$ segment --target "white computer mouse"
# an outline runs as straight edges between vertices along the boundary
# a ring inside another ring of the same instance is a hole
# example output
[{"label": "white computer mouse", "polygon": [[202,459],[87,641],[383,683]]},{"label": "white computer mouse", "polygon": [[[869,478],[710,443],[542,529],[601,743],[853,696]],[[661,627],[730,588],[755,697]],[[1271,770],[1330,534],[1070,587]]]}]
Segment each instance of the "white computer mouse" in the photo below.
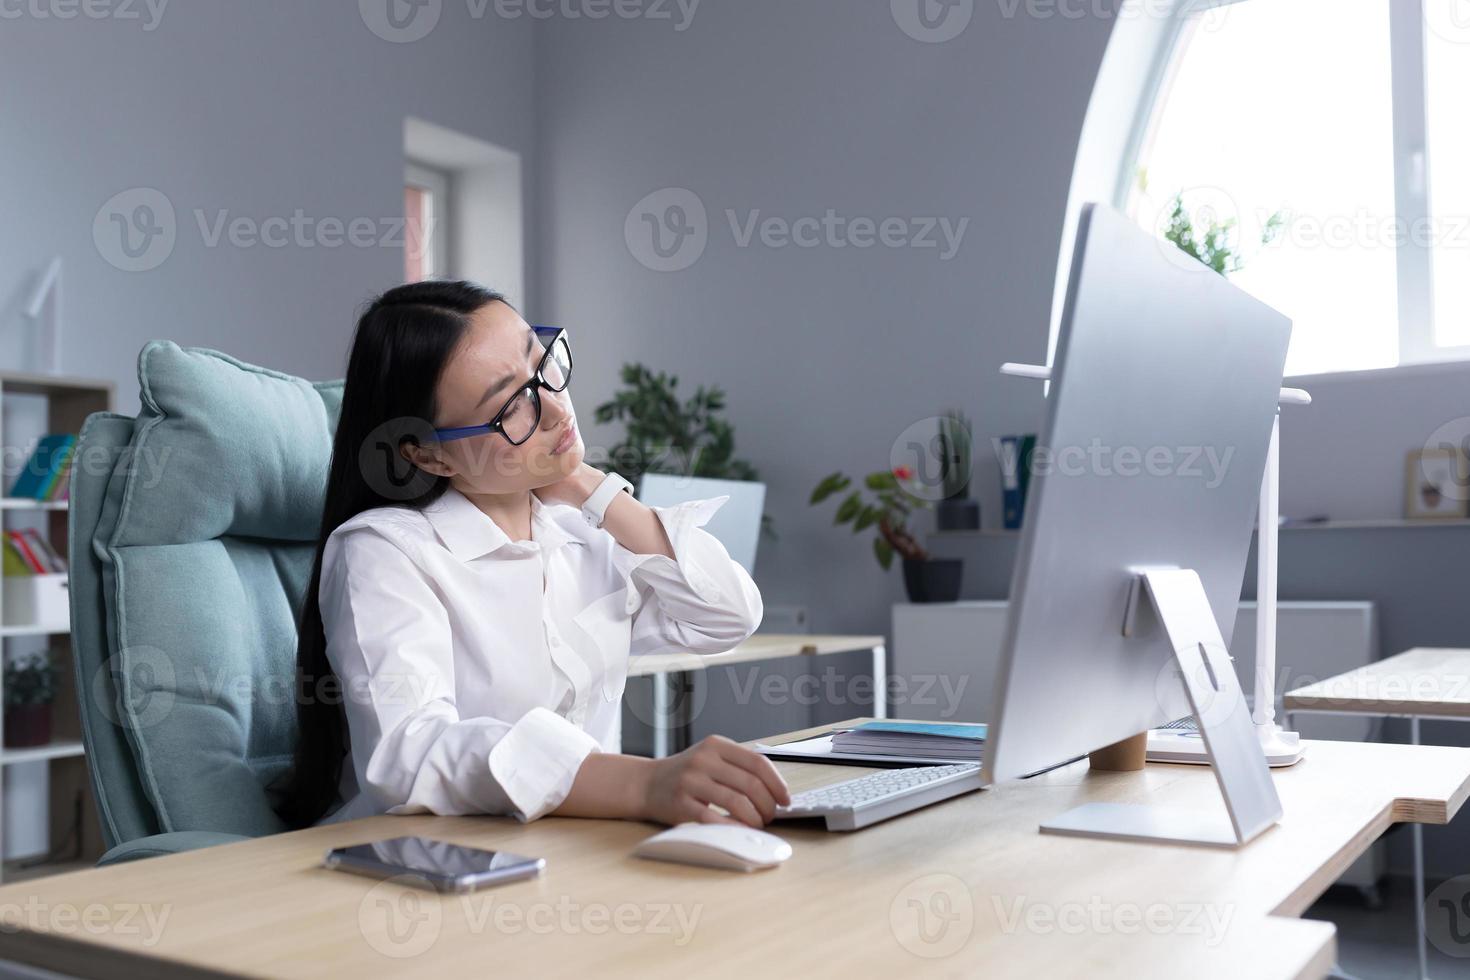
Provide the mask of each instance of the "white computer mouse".
[{"label": "white computer mouse", "polygon": [[747,872],[773,867],[789,859],[793,852],[789,844],[777,836],[744,826],[690,822],[682,824],[642,841],[633,852],[637,857]]}]

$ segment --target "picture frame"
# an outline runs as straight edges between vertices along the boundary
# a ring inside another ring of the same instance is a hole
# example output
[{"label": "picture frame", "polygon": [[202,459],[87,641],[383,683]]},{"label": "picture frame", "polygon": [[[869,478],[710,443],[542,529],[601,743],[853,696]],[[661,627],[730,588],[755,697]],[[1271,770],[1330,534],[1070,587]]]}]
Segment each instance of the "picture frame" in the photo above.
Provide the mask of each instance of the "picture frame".
[{"label": "picture frame", "polygon": [[1443,520],[1464,519],[1470,515],[1470,479],[1467,475],[1467,457],[1462,449],[1447,447],[1411,451],[1407,455],[1405,473],[1405,518],[1411,520]]}]

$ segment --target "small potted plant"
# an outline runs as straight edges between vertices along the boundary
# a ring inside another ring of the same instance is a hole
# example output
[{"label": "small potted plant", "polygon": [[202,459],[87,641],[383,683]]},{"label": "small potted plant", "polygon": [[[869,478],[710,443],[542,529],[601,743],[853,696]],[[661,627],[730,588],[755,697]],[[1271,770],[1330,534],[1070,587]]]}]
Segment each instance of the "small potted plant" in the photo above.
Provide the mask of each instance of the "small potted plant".
[{"label": "small potted plant", "polygon": [[[907,520],[914,509],[931,507],[929,502],[908,488],[915,476],[910,468],[902,466],[870,474],[865,478],[863,488],[847,495],[838,506],[834,522],[839,525],[851,523],[854,534],[873,526],[878,531],[872,542],[874,554],[882,568],[889,570],[895,551],[902,557],[906,592],[912,603],[953,602],[959,598],[963,562],[958,559],[933,559],[908,528]],[[850,488],[852,480],[840,471],[825,477],[813,490],[809,503],[815,505]]]},{"label": "small potted plant", "polygon": [[3,672],[4,700],[4,719],[3,742],[6,747],[25,747],[45,744],[51,740],[51,708],[56,696],[58,670],[50,653],[38,653],[13,659],[6,663]]},{"label": "small potted plant", "polygon": [[[759,482],[757,469],[747,461],[736,457],[733,427],[723,416],[726,407],[725,392],[717,386],[699,386],[692,397],[683,400],[678,391],[678,377],[652,370],[642,364],[624,363],[620,376],[624,387],[595,409],[596,421],[603,424],[621,422],[627,428],[623,439],[609,450],[607,461],[588,460],[600,469],[614,469],[637,488],[644,472],[733,481]],[[762,532],[775,538],[771,515],[762,516]]]},{"label": "small potted plant", "polygon": [[940,418],[938,439],[941,475],[941,489],[945,496],[936,504],[936,525],[938,530],[974,530],[980,528],[981,514],[979,502],[968,498],[972,467],[972,431],[968,420],[959,409],[951,409]]}]

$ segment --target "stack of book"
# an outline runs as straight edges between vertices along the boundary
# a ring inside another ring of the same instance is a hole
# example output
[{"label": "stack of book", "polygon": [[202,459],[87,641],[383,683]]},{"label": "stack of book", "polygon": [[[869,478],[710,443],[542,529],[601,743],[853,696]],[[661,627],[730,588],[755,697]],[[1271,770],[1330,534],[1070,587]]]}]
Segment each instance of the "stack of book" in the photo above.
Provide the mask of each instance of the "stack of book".
[{"label": "stack of book", "polygon": [[9,497],[49,501],[68,500],[69,491],[69,474],[77,439],[75,434],[58,433],[46,435],[42,438],[10,490]]},{"label": "stack of book", "polygon": [[980,761],[987,728],[984,724],[870,721],[852,729],[837,732],[832,739],[833,755],[853,755],[910,758],[914,757],[963,763]]},{"label": "stack of book", "polygon": [[35,529],[5,531],[3,570],[5,577],[26,575],[63,573],[68,570],[65,561]]},{"label": "stack of book", "polygon": [[801,740],[772,745],[757,743],[755,750],[771,758],[830,763],[896,765],[946,765],[960,763],[977,764],[981,761],[987,726],[979,723],[951,723],[871,721],[850,729],[842,729]]},{"label": "stack of book", "polygon": [[66,571],[66,560],[52,548],[50,542],[34,529],[8,530],[4,534],[4,571],[9,577],[21,574],[52,574]]}]

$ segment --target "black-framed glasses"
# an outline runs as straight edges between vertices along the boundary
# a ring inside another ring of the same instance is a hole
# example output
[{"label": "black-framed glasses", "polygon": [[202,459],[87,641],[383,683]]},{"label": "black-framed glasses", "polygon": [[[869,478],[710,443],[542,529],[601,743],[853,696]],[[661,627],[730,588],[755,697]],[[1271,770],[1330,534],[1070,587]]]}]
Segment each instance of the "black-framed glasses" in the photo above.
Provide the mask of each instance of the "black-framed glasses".
[{"label": "black-framed glasses", "polygon": [[516,391],[489,422],[473,426],[433,429],[441,443],[497,431],[514,447],[526,442],[539,426],[542,410],[540,388],[559,393],[567,388],[571,376],[572,361],[566,329],[536,326],[532,330],[546,345],[546,351],[531,378]]}]

